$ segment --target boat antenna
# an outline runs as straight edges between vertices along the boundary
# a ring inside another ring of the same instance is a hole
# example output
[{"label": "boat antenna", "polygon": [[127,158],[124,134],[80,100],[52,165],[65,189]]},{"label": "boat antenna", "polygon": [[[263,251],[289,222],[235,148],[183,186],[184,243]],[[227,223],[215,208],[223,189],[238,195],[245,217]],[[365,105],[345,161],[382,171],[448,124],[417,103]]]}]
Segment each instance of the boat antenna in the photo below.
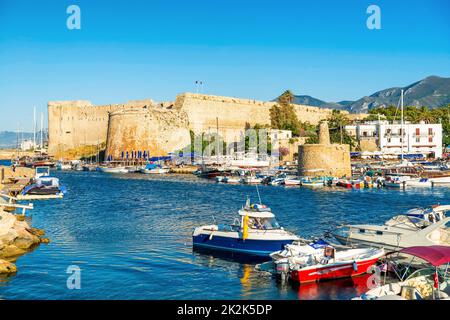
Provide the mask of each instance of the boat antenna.
[{"label": "boat antenna", "polygon": [[257,183],[256,186],[255,184],[256,188],[259,200],[260,204],[262,204],[262,203],[259,191]]}]

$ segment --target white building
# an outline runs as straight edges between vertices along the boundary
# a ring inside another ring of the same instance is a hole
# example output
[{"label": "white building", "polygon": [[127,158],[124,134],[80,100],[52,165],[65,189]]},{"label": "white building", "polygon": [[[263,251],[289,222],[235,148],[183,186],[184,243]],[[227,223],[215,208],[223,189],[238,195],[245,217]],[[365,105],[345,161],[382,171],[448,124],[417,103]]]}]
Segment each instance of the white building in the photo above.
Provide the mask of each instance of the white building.
[{"label": "white building", "polygon": [[407,154],[421,154],[438,158],[442,157],[442,124],[427,124],[423,122],[417,124],[407,123],[403,124],[403,130],[401,123],[390,123],[386,121],[370,122],[349,126],[345,128],[349,134],[355,136],[358,141],[366,139],[374,139],[380,151],[384,154],[398,155],[402,153]]},{"label": "white building", "polygon": [[22,140],[20,143],[20,148],[22,151],[26,151],[31,150],[35,148],[35,145],[33,141],[31,140]]}]

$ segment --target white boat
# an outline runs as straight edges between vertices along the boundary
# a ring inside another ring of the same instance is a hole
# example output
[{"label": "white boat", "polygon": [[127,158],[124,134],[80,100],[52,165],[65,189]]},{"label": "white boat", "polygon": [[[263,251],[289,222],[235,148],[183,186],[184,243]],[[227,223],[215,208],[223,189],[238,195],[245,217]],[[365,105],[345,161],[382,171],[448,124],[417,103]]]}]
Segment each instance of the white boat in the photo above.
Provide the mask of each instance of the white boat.
[{"label": "white boat", "polygon": [[301,180],[301,185],[305,187],[310,187],[314,188],[319,187],[324,187],[325,185],[325,181],[322,179],[317,179],[305,178]]},{"label": "white boat", "polygon": [[429,179],[425,178],[418,178],[416,179],[411,179],[406,181],[406,187],[427,187],[425,188],[431,187],[433,186],[432,182]]},{"label": "white boat", "polygon": [[[450,261],[450,247],[446,246],[416,246],[403,249],[398,252],[393,252],[392,255],[397,254],[397,258],[408,255],[413,257],[400,275],[396,270],[397,263],[393,263],[393,267],[389,266],[389,260],[386,264],[386,270],[393,269],[400,279],[399,282],[384,283],[372,288],[362,295],[351,300],[450,300],[450,279],[448,276],[448,272]],[[414,272],[413,261],[425,261],[425,267],[418,268]]]},{"label": "white boat", "polygon": [[288,258],[289,270],[291,280],[301,283],[317,282],[327,280],[357,276],[365,273],[385,254],[384,249],[368,248],[337,250],[331,246],[326,246],[325,248],[316,253]]},{"label": "white boat", "polygon": [[301,179],[296,177],[289,177],[284,179],[284,185],[289,186],[300,185],[301,183]]},{"label": "white boat", "polygon": [[273,180],[268,183],[273,186],[277,186],[283,184],[285,179],[286,178],[277,178],[273,179]]},{"label": "white boat", "polygon": [[57,162],[56,165],[57,170],[70,170],[72,169],[72,165],[71,162],[66,162],[61,160]]},{"label": "white boat", "polygon": [[100,172],[109,173],[128,173],[128,170],[124,167],[119,166],[117,167],[113,167],[99,166],[98,169]]},{"label": "white boat", "polygon": [[165,168],[162,168],[148,169],[143,168],[139,170],[140,173],[149,174],[165,174],[169,173],[170,170]]},{"label": "white boat", "polygon": [[384,183],[385,187],[392,188],[402,188],[402,187],[406,186],[407,181],[408,181],[412,178],[409,176],[391,176],[387,177]]},{"label": "white boat", "polygon": [[297,256],[302,256],[317,253],[321,250],[323,251],[324,247],[329,245],[329,243],[321,239],[309,242],[305,240],[296,241],[291,244],[286,245],[283,250],[276,251],[270,254],[273,261],[278,261],[276,260],[284,259]]},{"label": "white boat", "polygon": [[248,176],[246,177],[245,177],[241,180],[246,184],[260,184],[262,182],[262,178],[260,178],[253,176]]},{"label": "white boat", "polygon": [[225,178],[224,181],[225,182],[229,184],[239,184],[243,181],[242,180],[240,177],[234,176],[229,176]]},{"label": "white boat", "polygon": [[443,177],[439,177],[429,178],[429,179],[433,185],[450,185],[450,176],[445,176]]},{"label": "white boat", "polygon": [[445,216],[450,209],[450,205],[437,205],[430,208],[419,208],[410,210],[404,215],[399,215],[392,218],[381,225],[360,224],[356,225],[345,225],[338,228],[331,233],[338,241],[344,245],[357,245],[383,247],[389,249],[395,250],[402,248],[413,246],[436,245],[446,245],[450,246],[450,231],[449,227],[450,217]]},{"label": "white boat", "polygon": [[169,173],[170,169],[166,168],[164,168],[160,165],[154,164],[147,164],[145,167],[140,169],[139,172],[146,174],[165,174]]}]

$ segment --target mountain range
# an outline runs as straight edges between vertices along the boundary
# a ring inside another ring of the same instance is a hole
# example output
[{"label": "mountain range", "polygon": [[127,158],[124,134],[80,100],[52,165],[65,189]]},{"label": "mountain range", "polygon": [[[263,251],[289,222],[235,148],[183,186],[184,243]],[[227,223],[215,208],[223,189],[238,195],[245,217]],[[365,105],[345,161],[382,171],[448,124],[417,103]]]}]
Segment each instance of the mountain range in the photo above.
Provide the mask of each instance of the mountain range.
[{"label": "mountain range", "polygon": [[[16,148],[17,146],[17,141],[18,137],[16,132],[8,131],[0,131],[0,149],[12,148]],[[28,140],[33,139],[33,133],[27,132],[21,132],[20,135],[20,140]],[[36,133],[36,138],[38,139],[40,133]]]},{"label": "mountain range", "polygon": [[450,78],[434,76],[430,76],[422,80],[416,82],[405,87],[394,87],[375,92],[372,95],[363,97],[355,101],[346,100],[338,102],[328,102],[306,95],[295,95],[293,103],[315,106],[323,108],[329,108],[342,110],[346,110],[352,113],[366,113],[373,108],[382,107],[386,107],[391,105],[398,106],[402,88],[404,91],[404,106],[426,106],[430,108],[436,108],[450,104]]}]

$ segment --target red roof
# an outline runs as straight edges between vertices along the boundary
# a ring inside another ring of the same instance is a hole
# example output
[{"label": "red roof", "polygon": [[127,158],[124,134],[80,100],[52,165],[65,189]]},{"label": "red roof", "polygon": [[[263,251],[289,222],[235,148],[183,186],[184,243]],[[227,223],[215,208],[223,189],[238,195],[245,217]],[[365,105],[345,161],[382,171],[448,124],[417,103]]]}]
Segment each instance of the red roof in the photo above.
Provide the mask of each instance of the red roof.
[{"label": "red roof", "polygon": [[405,248],[399,251],[400,252],[416,256],[428,262],[434,266],[439,266],[450,262],[450,246],[441,246],[436,245],[432,246],[417,246]]}]

